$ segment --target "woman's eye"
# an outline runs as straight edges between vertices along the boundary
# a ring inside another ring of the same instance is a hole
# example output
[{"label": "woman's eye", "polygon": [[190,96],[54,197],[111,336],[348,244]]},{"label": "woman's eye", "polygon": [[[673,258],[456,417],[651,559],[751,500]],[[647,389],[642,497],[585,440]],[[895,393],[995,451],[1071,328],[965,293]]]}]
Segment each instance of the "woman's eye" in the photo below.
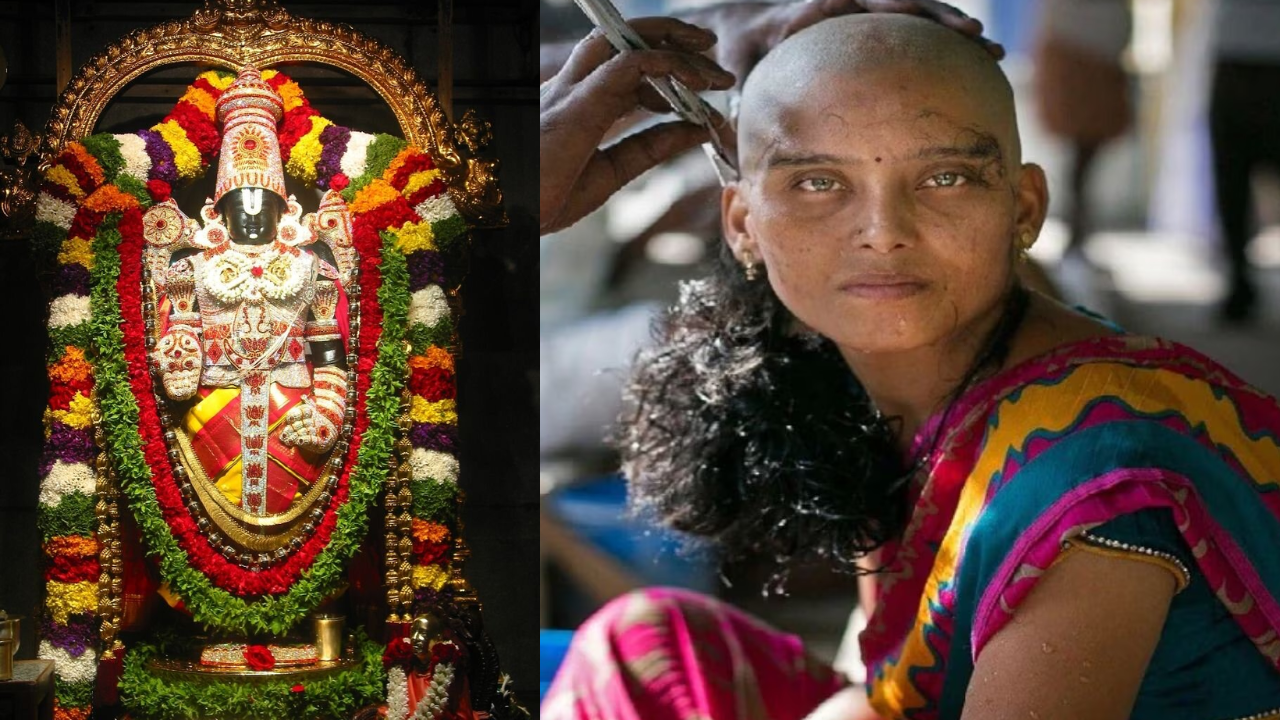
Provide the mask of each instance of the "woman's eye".
[{"label": "woman's eye", "polygon": [[799,189],[810,192],[826,192],[838,189],[839,183],[830,178],[808,178],[799,182],[797,186]]},{"label": "woman's eye", "polygon": [[931,187],[953,187],[965,184],[969,179],[965,176],[956,172],[944,172],[931,176],[926,182],[926,186]]}]

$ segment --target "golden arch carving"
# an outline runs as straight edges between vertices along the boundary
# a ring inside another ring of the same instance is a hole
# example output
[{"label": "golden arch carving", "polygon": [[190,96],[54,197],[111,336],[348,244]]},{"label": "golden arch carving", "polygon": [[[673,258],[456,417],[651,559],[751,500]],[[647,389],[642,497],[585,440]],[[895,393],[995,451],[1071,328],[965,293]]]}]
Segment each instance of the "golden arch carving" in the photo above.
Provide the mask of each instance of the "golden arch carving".
[{"label": "golden arch carving", "polygon": [[187,20],[167,22],[133,32],[99,52],[79,69],[51,110],[39,154],[42,170],[48,167],[67,143],[91,134],[106,105],[126,85],[147,72],[168,65],[202,62],[237,71],[248,65],[264,68],[287,62],[311,62],[339,68],[365,81],[391,108],[407,141],[431,153],[448,179],[451,195],[460,212],[475,227],[498,227],[507,223],[497,179],[498,161],[477,156],[490,137],[489,125],[469,111],[457,126],[449,121],[424,79],[393,50],[347,25],[292,16],[274,0],[209,0]]}]

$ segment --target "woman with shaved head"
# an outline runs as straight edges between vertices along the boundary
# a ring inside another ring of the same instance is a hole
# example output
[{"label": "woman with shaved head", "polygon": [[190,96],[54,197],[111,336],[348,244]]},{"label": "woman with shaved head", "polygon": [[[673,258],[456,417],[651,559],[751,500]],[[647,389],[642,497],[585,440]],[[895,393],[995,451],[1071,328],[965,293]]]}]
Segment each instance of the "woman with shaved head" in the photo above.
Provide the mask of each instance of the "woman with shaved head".
[{"label": "woman with shaved head", "polygon": [[630,386],[635,406],[620,443],[635,503],[672,527],[711,539],[733,555],[775,557],[780,567],[817,558],[857,571],[869,623],[859,638],[869,684],[856,688],[809,658],[797,640],[710,599],[672,590],[645,591],[616,600],[583,626],[542,710],[550,718],[770,718],[1111,719],[1280,718],[1280,406],[1207,358],[1175,343],[1140,336],[1022,289],[1014,271],[1041,229],[1048,200],[1044,172],[1022,161],[1010,86],[992,58],[973,41],[933,23],[906,16],[862,15],[825,21],[792,37],[766,56],[744,84],[738,132],[741,179],[722,196],[725,253],[716,275],[688,285],[665,320],[658,346],[639,357]]}]

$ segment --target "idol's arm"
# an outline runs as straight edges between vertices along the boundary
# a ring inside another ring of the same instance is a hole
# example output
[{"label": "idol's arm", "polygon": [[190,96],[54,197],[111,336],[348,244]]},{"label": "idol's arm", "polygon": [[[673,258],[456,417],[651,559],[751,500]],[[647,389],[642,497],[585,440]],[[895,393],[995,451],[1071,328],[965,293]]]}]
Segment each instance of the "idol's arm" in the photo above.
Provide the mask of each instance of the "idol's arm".
[{"label": "idol's arm", "polygon": [[166,277],[166,293],[171,305],[168,328],[158,341],[151,357],[159,370],[162,385],[167,395],[173,400],[185,400],[193,397],[198,389],[203,358],[200,343],[201,321],[195,298],[195,280],[193,263],[186,257],[172,263]]},{"label": "idol's arm", "polygon": [[[328,451],[337,440],[346,413],[347,381],[345,352],[337,318],[337,308],[341,296],[335,272],[329,272],[317,277],[315,284],[315,296],[308,311],[305,333],[306,339],[310,347],[313,379],[312,392],[286,414],[281,434],[281,442],[317,452]],[[326,262],[324,268],[332,268]]]}]

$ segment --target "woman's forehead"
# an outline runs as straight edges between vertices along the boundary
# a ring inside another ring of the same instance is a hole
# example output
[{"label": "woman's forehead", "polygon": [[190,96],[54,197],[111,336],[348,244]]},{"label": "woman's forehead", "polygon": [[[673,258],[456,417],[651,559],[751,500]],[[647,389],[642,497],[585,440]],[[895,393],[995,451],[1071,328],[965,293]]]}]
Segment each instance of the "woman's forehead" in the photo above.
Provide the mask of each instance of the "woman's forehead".
[{"label": "woman's forehead", "polygon": [[923,84],[904,89],[894,84],[838,83],[827,86],[826,93],[801,93],[763,108],[760,116],[742,124],[741,148],[746,165],[761,161],[774,165],[809,155],[822,155],[849,161],[909,161],[956,157],[984,160],[1004,159],[1009,133],[1016,130],[1011,119],[1003,123],[998,113],[950,89],[931,94]]}]

